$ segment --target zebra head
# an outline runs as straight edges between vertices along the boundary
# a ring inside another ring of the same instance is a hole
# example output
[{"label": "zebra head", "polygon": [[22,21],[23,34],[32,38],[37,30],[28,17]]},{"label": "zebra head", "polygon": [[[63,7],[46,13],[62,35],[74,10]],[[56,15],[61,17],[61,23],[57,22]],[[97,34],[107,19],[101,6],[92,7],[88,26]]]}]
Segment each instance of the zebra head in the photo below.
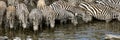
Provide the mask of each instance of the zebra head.
[{"label": "zebra head", "polygon": [[71,21],[75,27],[78,23],[77,18],[72,19]]},{"label": "zebra head", "polygon": [[77,18],[78,17],[74,16],[78,14],[77,13],[74,15],[75,14],[69,13],[69,17],[71,18],[69,18],[75,27],[78,23]]},{"label": "zebra head", "polygon": [[88,15],[89,11],[85,11],[85,12],[82,17],[82,20],[86,22],[87,23],[90,21],[92,21],[92,16]]}]

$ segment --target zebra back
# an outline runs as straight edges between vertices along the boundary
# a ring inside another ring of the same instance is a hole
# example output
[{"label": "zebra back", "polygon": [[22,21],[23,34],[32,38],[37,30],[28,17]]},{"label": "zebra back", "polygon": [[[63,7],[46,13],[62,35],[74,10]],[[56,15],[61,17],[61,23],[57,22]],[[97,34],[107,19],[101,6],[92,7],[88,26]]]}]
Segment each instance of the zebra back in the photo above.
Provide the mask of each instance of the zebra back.
[{"label": "zebra back", "polygon": [[106,6],[110,7],[117,10],[120,10],[120,6],[119,8],[120,4],[120,0],[96,0],[95,2],[103,5]]},{"label": "zebra back", "polygon": [[81,14],[82,13],[81,8],[70,5],[68,2],[62,1],[57,1],[52,4],[51,5],[51,6],[55,6],[54,5],[61,8],[71,12],[75,15],[77,12],[77,14]]},{"label": "zebra back", "polygon": [[69,20],[67,19],[71,20],[71,22],[75,25],[78,23],[76,17],[75,19],[75,15],[68,11],[64,9],[63,9],[55,4],[53,4],[49,6],[56,12],[56,15],[57,13],[56,19],[61,21],[62,24],[63,20]]},{"label": "zebra back", "polygon": [[108,2],[114,4],[120,5],[120,0],[96,0],[96,2],[105,2],[103,3],[107,2],[106,3]]},{"label": "zebra back", "polygon": [[96,19],[109,21],[113,18],[111,14],[112,13],[111,10],[114,10],[110,8],[110,7],[97,4],[91,3],[82,3],[78,6],[83,6],[81,7],[90,12],[89,14],[88,12],[89,15],[95,17]]},{"label": "zebra back", "polygon": [[[55,11],[57,15],[56,15],[58,19],[65,18],[69,16],[69,17],[73,16],[71,17],[75,16],[70,12],[66,10],[61,8],[55,4],[50,5],[50,7]],[[72,15],[71,16],[71,14],[72,14]]]}]

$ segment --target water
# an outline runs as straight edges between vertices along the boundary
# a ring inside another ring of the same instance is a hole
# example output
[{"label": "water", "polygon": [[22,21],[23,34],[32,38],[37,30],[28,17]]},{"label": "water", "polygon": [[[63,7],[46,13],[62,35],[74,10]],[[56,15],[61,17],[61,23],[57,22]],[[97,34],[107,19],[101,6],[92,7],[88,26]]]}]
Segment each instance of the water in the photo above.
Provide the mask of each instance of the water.
[{"label": "water", "polygon": [[120,22],[116,21],[113,21],[109,23],[107,23],[100,21],[94,21],[89,23],[79,22],[80,23],[76,26],[71,25],[73,24],[65,24],[64,26],[62,25],[57,24],[54,30],[52,30],[48,28],[43,29],[43,31],[39,31],[36,33],[32,31],[34,30],[30,30],[33,28],[29,29],[23,30],[20,28],[17,30],[2,29],[0,31],[0,35],[1,37],[6,36],[7,36],[9,40],[12,40],[16,38],[17,36],[18,40],[20,38],[22,40],[29,40],[27,39],[32,40],[30,39],[35,40],[104,40],[105,34],[120,34],[120,29],[119,25],[120,27]]}]

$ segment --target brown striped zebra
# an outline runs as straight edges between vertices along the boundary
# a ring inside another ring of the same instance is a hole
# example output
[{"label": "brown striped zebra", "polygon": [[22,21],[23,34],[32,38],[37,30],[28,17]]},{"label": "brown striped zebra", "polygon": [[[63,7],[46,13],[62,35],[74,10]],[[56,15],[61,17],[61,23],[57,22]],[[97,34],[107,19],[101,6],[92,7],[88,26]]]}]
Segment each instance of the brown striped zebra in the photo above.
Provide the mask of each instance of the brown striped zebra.
[{"label": "brown striped zebra", "polygon": [[0,1],[0,26],[2,24],[4,16],[3,18],[3,16],[7,7],[6,3],[4,1]]},{"label": "brown striped zebra", "polygon": [[16,13],[16,9],[15,6],[8,6],[7,8],[6,17],[7,23],[8,23],[10,28],[13,28],[14,26]]},{"label": "brown striped zebra", "polygon": [[39,9],[43,9],[46,5],[45,0],[38,0],[37,5],[38,10]]}]

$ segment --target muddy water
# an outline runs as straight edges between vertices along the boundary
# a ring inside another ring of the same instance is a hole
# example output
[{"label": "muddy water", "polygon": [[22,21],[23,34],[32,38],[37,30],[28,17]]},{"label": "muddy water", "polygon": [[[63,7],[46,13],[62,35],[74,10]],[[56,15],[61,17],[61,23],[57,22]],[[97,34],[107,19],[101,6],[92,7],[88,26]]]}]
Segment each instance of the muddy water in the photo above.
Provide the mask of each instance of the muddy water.
[{"label": "muddy water", "polygon": [[43,29],[43,31],[38,31],[37,33],[32,31],[33,30],[28,29],[24,29],[24,30],[20,28],[12,30],[8,29],[10,30],[6,29],[1,29],[0,32],[0,36],[3,36],[1,37],[6,36],[7,36],[9,40],[12,40],[16,37],[18,37],[22,39],[23,40],[27,40],[25,39],[30,38],[34,40],[104,40],[105,34],[116,34],[120,35],[120,22],[116,21],[108,23],[107,23],[100,21],[94,21],[89,23],[79,22],[80,23],[76,26],[71,25],[73,24],[65,24],[64,26],[62,25],[57,24],[54,30],[52,30],[48,28]]}]

